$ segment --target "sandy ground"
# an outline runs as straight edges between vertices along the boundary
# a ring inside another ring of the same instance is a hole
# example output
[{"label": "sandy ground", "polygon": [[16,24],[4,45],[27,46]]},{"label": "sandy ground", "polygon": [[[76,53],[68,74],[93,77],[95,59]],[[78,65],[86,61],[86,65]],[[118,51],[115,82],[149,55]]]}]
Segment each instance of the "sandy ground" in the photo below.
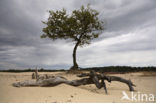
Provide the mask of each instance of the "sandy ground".
[{"label": "sandy ground", "polygon": [[[108,90],[108,95],[106,95],[103,89],[97,89],[94,85],[90,85],[75,87],[64,84],[58,85],[60,86],[50,87],[25,87],[17,88],[12,86],[12,83],[25,80],[30,80],[31,78],[31,74],[33,73],[5,73],[1,72],[0,75],[0,103],[156,103],[156,98],[154,102],[144,101],[139,101],[121,100],[122,96],[123,96],[122,91],[124,91],[130,96],[131,96],[131,92],[129,92],[127,85],[123,84],[124,83],[114,82],[110,83],[106,82],[106,83]],[[143,76],[142,77],[143,73],[130,73],[126,74],[114,74],[117,76],[123,77],[127,79],[131,79],[137,86],[138,87],[135,87],[136,92],[134,92],[138,97],[142,94],[148,93],[147,94],[147,95],[152,94],[156,97],[156,76]],[[56,72],[54,73],[47,73],[49,74],[60,75],[65,77],[70,80],[77,79],[76,75],[67,74],[63,73]],[[47,74],[45,73],[39,73],[42,74]]]}]

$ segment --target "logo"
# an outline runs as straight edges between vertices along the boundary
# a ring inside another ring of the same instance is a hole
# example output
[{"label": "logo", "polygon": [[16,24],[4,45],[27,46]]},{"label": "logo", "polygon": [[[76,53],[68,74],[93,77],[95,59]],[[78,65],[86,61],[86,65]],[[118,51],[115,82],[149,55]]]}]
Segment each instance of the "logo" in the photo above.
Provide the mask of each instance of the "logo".
[{"label": "logo", "polygon": [[148,102],[146,101],[153,102],[154,102],[154,98],[155,100],[154,95],[155,94],[149,94],[137,92],[135,93],[136,92],[131,92],[131,94],[129,97],[128,94],[124,91],[122,91],[123,97],[122,96],[121,100],[127,100],[139,102],[144,102],[144,101]]}]

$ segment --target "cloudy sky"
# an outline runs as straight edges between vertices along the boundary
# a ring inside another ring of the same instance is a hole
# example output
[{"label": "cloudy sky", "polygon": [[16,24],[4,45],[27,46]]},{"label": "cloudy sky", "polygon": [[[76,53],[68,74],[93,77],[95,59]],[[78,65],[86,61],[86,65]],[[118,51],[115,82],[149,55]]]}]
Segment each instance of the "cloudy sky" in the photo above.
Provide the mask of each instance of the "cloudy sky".
[{"label": "cloudy sky", "polygon": [[56,69],[62,68],[69,69],[72,65],[72,52],[74,45],[74,43],[61,40],[53,41],[46,39],[41,39],[40,36],[42,33],[42,29],[44,26],[41,21],[47,20],[48,16],[47,10],[59,10],[65,8],[69,14],[72,10],[80,8],[81,5],[86,5],[90,2],[91,8],[95,9],[100,12],[100,18],[106,22],[105,28],[107,29],[102,33],[98,40],[93,41],[91,45],[82,48],[78,48],[77,53],[77,61],[80,67],[107,66],[123,65],[134,66],[156,66],[156,0],[0,0],[0,69],[10,69],[14,68],[19,69],[41,67],[49,69],[51,68]]}]

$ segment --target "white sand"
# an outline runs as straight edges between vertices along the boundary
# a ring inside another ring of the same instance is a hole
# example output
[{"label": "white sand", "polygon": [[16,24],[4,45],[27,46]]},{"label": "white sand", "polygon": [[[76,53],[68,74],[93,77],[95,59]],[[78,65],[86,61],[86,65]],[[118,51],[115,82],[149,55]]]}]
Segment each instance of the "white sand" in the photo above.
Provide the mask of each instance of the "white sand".
[{"label": "white sand", "polygon": [[[0,103],[151,103],[149,102],[138,102],[126,100],[121,100],[122,96],[123,96],[122,91],[124,91],[128,94],[130,95],[127,85],[123,84],[124,83],[114,82],[110,83],[106,82],[108,90],[108,95],[105,94],[104,89],[98,89],[93,85],[88,85],[84,86],[74,87],[64,84],[58,85],[60,86],[50,87],[25,87],[17,88],[12,86],[11,84],[15,82],[26,80],[30,80],[31,78],[31,74],[33,73],[2,73],[4,72],[0,73]],[[138,86],[134,88],[141,93],[151,93],[155,95],[156,97],[156,76],[139,76],[143,74],[141,73],[131,73],[127,74],[117,74],[115,75],[123,77],[129,79],[130,79]],[[65,77],[70,80],[75,79],[79,79],[74,75],[69,75],[69,74],[54,72],[56,73],[47,73],[50,74],[61,75]],[[156,99],[155,102],[150,102],[152,103],[156,103]],[[134,92],[137,93],[139,92]]]}]

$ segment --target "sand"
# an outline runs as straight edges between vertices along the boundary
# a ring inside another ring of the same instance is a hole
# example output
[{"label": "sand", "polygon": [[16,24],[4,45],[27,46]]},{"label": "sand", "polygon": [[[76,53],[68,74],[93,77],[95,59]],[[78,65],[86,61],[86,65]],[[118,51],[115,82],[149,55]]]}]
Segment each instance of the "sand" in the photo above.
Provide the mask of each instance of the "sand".
[{"label": "sand", "polygon": [[[12,83],[19,82],[17,81],[30,80],[31,78],[31,72],[27,73],[7,73],[1,72],[0,75],[0,103],[156,103],[156,99],[154,102],[145,101],[138,101],[122,100],[121,99],[123,95],[122,92],[124,91],[130,96],[131,96],[131,92],[129,92],[127,85],[123,84],[124,83],[114,82],[110,83],[106,82],[106,83],[108,90],[108,94],[106,95],[104,91],[104,89],[97,89],[94,85],[90,85],[75,87],[64,84],[59,85],[54,87],[25,87],[17,88],[12,86]],[[138,86],[134,88],[137,91],[133,92],[138,95],[145,94],[152,94],[156,97],[156,76],[149,76],[151,75],[144,76],[143,77],[144,73],[130,73],[126,74],[112,74],[114,75],[130,79]],[[49,74],[60,75],[65,77],[70,80],[76,79],[80,79],[74,75],[70,75],[63,72],[55,72],[53,73],[47,73]],[[46,73],[39,73],[42,74],[48,74]]]}]

